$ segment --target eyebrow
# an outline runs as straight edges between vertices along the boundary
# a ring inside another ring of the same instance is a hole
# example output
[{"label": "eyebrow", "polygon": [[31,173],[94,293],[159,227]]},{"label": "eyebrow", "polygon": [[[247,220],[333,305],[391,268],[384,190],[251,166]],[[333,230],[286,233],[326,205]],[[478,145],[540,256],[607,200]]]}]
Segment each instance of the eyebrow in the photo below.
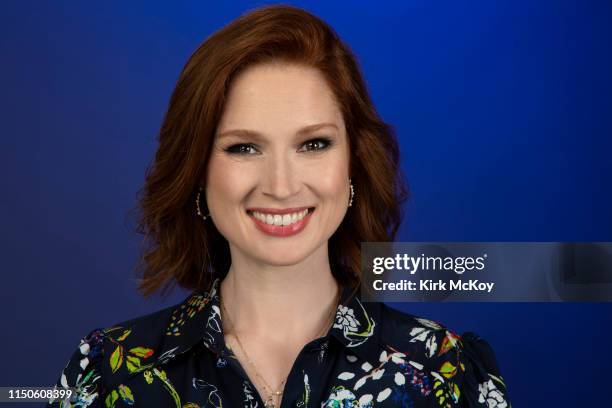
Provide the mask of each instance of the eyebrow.
[{"label": "eyebrow", "polygon": [[[244,129],[231,129],[220,133],[217,135],[218,139],[232,135],[239,136],[251,137],[255,139],[265,139],[261,133],[252,130]],[[318,123],[301,128],[296,134],[300,136],[316,131],[322,128],[328,127],[332,127],[338,130],[337,124],[329,123]]]}]

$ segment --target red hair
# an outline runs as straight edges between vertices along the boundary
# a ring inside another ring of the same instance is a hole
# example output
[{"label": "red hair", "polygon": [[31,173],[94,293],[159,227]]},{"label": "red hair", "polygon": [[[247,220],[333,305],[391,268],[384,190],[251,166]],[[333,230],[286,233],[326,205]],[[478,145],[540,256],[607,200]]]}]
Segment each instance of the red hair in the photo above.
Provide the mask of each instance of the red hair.
[{"label": "red hair", "polygon": [[211,222],[204,222],[195,213],[195,197],[199,186],[206,178],[206,170],[217,126],[223,110],[230,83],[239,72],[256,63],[282,61],[314,67],[322,72],[334,94],[344,118],[351,153],[349,170],[355,189],[354,203],[329,242],[330,267],[339,284],[358,288],[361,277],[360,263],[361,243],[371,241],[392,241],[402,220],[402,204],[410,196],[400,169],[398,144],[391,127],[382,121],[373,106],[355,57],[330,26],[317,17],[302,9],[286,6],[270,6],[257,9],[238,18],[206,39],[189,58],[173,91],[158,138],[159,144],[154,161],[147,170],[145,183],[140,193],[138,231],[146,237],[140,265],[141,277],[139,288],[146,297],[162,287],[162,293],[175,284],[188,289],[207,289],[214,278],[224,276],[231,263],[228,243]]}]

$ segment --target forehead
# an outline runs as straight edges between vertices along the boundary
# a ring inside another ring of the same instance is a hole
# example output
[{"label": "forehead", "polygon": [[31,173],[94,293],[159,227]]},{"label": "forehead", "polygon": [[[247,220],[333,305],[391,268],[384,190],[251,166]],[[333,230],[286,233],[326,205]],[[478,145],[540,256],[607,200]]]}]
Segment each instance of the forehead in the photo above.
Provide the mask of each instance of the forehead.
[{"label": "forehead", "polygon": [[318,69],[306,66],[286,63],[267,63],[255,65],[244,70],[231,83],[223,113],[218,128],[219,132],[234,127],[245,127],[260,131],[292,130],[315,123],[327,122],[334,123],[340,128],[344,128],[341,112],[337,104],[333,93],[324,76]]}]

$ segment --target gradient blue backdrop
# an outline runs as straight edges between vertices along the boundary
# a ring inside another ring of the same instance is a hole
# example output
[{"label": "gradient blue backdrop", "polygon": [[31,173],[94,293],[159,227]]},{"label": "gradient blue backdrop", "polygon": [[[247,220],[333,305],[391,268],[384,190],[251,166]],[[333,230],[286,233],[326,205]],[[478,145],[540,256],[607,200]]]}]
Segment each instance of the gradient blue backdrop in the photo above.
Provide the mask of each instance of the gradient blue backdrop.
[{"label": "gradient blue backdrop", "polygon": [[[188,3],[3,1],[0,16],[1,80],[2,252],[0,385],[48,385],[54,383],[81,336],[95,327],[106,326],[177,303],[187,294],[177,291],[170,298],[144,301],[137,294],[131,272],[137,260],[140,239],[124,222],[156,147],[155,136],[175,82],[188,57],[205,37],[249,8],[266,3],[245,1]],[[380,3],[295,2],[330,22],[358,55],[375,102],[384,119],[395,126],[401,142],[402,164],[414,193],[398,241],[612,241],[611,153],[612,119],[612,4],[608,1],[505,1],[409,1]],[[609,405],[607,389],[601,385],[609,378],[612,304],[394,304],[405,311],[442,321],[456,331],[474,330],[492,343],[516,407]]]}]

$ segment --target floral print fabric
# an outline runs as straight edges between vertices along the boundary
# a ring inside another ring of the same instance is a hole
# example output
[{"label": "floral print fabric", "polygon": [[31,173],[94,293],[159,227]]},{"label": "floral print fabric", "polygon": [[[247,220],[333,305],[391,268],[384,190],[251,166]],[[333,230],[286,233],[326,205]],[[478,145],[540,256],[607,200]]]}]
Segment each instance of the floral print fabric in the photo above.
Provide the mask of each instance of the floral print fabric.
[{"label": "floral print fabric", "polygon": [[[510,408],[506,387],[498,368],[493,352],[486,342],[473,333],[458,335],[436,322],[401,312],[381,303],[362,303],[358,296],[350,298],[346,288],[336,314],[335,323],[326,335],[305,345],[295,362],[285,386],[281,408],[462,407]],[[218,292],[220,280],[216,279],[208,292],[194,292],[181,304],[107,328],[93,330],[82,339],[58,379],[56,387],[76,387],[76,393],[70,401],[50,400],[48,407],[172,407],[183,408],[228,407],[264,408],[264,403],[232,351],[225,346],[222,330]]]}]

